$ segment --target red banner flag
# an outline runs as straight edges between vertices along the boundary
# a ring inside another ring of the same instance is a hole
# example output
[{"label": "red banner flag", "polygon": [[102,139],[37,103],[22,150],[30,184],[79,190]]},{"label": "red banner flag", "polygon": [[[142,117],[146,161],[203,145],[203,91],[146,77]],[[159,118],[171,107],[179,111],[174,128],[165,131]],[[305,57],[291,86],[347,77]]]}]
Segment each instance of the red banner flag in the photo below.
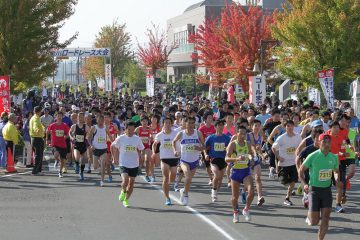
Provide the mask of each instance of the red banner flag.
[{"label": "red banner flag", "polygon": [[0,113],[5,112],[10,112],[10,77],[8,76],[0,76]]}]

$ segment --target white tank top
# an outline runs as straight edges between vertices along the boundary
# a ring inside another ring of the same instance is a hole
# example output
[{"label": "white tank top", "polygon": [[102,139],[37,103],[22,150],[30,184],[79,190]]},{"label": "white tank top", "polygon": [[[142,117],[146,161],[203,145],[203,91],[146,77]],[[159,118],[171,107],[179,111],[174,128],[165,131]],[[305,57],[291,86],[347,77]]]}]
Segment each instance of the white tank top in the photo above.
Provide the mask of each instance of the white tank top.
[{"label": "white tank top", "polygon": [[95,125],[96,132],[95,132],[92,143],[95,149],[107,149],[106,136],[106,130],[105,125],[103,128],[99,128],[98,125]]},{"label": "white tank top", "polygon": [[198,137],[198,132],[199,131],[195,130],[193,135],[189,136],[186,133],[184,129],[182,132],[182,138],[180,142],[181,148],[181,160],[185,161],[190,163],[198,161],[200,158],[200,151],[195,150],[195,146],[200,146],[199,135]]}]

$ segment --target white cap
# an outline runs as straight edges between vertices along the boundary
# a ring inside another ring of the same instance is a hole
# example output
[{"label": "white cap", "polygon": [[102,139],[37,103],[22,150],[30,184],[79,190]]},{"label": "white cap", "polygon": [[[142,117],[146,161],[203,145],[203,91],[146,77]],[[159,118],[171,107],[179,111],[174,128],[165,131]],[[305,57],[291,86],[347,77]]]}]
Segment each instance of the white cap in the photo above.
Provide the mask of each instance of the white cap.
[{"label": "white cap", "polygon": [[178,112],[175,113],[175,116],[182,116],[182,113],[178,111]]}]

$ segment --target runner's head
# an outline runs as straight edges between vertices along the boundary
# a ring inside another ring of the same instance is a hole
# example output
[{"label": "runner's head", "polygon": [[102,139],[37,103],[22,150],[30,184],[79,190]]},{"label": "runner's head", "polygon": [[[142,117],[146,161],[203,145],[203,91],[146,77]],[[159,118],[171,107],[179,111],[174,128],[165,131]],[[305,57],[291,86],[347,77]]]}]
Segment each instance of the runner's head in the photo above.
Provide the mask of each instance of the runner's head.
[{"label": "runner's head", "polygon": [[226,119],[226,124],[230,126],[234,123],[234,117],[233,113],[228,113],[226,116],[225,121]]},{"label": "runner's head", "polygon": [[131,136],[134,135],[136,126],[136,123],[133,121],[129,120],[127,121],[126,121],[125,125],[126,133]]},{"label": "runner's head", "polygon": [[330,151],[331,145],[331,135],[324,133],[320,135],[319,134],[320,147],[321,151],[327,153]]},{"label": "runner's head", "polygon": [[190,131],[195,129],[195,125],[196,119],[192,117],[187,117],[185,118],[186,128],[189,132]]},{"label": "runner's head", "polygon": [[111,113],[109,112],[105,112],[104,115],[104,121],[106,125],[109,125],[110,124],[112,120]]},{"label": "runner's head", "polygon": [[61,123],[63,119],[64,115],[62,111],[58,111],[56,115],[56,119],[58,123]]},{"label": "runner's head", "polygon": [[287,112],[286,111],[282,111],[284,112],[281,112],[281,121],[284,126],[286,126],[287,123],[289,119],[289,116]]},{"label": "runner's head", "polygon": [[76,123],[78,119],[78,114],[76,113],[72,113],[70,117],[71,117],[71,121],[74,123]]},{"label": "runner's head", "polygon": [[294,126],[295,126],[293,121],[291,120],[287,120],[285,127],[286,133],[289,134],[293,134],[294,132]]},{"label": "runner's head", "polygon": [[261,125],[262,127],[261,122],[261,121],[256,119],[253,121],[252,130],[255,132],[259,132],[261,129]]},{"label": "runner's head", "polygon": [[103,126],[105,121],[104,120],[104,115],[100,114],[97,116],[97,125],[102,126]]},{"label": "runner's head", "polygon": [[274,109],[272,112],[272,118],[274,122],[280,122],[281,119],[280,112],[278,109]]},{"label": "runner's head", "polygon": [[213,117],[212,112],[206,112],[204,116],[205,123],[208,124],[212,124],[213,122]]},{"label": "runner's head", "polygon": [[312,129],[311,135],[311,139],[312,138],[314,142],[314,146],[318,148],[320,147],[320,144],[319,137],[322,133],[323,134],[324,131],[321,129]]},{"label": "runner's head", "polygon": [[172,124],[173,126],[173,120],[174,119],[170,118],[167,117],[163,119],[163,123],[164,129],[168,131],[171,130]]},{"label": "runner's head", "polygon": [[240,118],[238,122],[238,126],[242,126],[246,129],[250,128],[249,127],[249,123],[247,119],[245,118]]},{"label": "runner's head", "polygon": [[80,123],[84,123],[85,119],[85,115],[84,112],[80,112],[78,115],[78,122]]},{"label": "runner's head", "polygon": [[238,128],[238,136],[237,134],[238,140],[245,141],[246,137],[247,131],[246,127],[245,127],[241,125],[239,125]]},{"label": "runner's head", "polygon": [[351,119],[348,115],[344,114],[340,114],[337,119],[337,120],[339,123],[341,129],[348,129],[350,125]]},{"label": "runner's head", "polygon": [[296,127],[299,123],[301,119],[299,114],[295,113],[294,113],[291,118],[292,122],[293,120]]},{"label": "runner's head", "polygon": [[219,133],[223,133],[225,122],[222,120],[217,120],[216,122],[215,120],[215,124],[216,132]]},{"label": "runner's head", "polygon": [[335,136],[339,133],[340,129],[340,126],[338,121],[334,121],[330,122],[329,126],[331,133],[331,135]]},{"label": "runner's head", "polygon": [[143,127],[147,127],[149,124],[149,118],[145,115],[143,116],[142,116],[140,121],[142,126]]}]

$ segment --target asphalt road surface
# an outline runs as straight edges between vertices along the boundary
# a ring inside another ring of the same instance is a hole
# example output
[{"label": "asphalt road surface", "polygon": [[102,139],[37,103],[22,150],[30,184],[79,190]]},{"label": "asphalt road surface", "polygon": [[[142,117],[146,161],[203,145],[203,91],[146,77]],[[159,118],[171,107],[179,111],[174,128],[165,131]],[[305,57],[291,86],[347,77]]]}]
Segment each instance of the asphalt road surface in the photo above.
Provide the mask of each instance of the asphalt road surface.
[{"label": "asphalt road surface", "polygon": [[[125,209],[118,200],[120,189],[120,177],[117,170],[114,176],[114,182],[105,184],[104,188],[98,187],[99,175],[95,173],[85,175],[86,181],[81,183],[72,170],[65,174],[63,179],[59,179],[54,169],[45,170],[45,176],[31,176],[28,171],[20,174],[0,176],[0,240],[34,239],[41,240],[58,240],[66,239],[81,240],[142,239],[161,240],[206,239],[210,240],[225,239],[272,239],[277,240],[281,239],[298,240],[316,239],[317,227],[308,227],[305,223],[306,210],[302,207],[301,196],[293,197],[294,206],[288,207],[283,205],[284,197],[286,190],[278,181],[267,179],[267,169],[263,169],[264,196],[266,201],[263,207],[256,207],[256,196],[251,209],[252,221],[247,223],[241,215],[240,223],[232,224],[232,212],[230,202],[230,191],[225,186],[225,180],[219,195],[219,202],[211,203],[210,190],[204,169],[200,169],[194,179],[189,196],[189,206],[180,206],[179,201],[179,193],[171,191],[174,205],[170,206],[163,205],[165,200],[160,189],[161,176],[157,171],[157,182],[153,184],[146,183],[142,177],[137,178],[134,192],[129,202],[130,208]],[[353,239],[360,239],[360,210],[359,206],[360,194],[360,174],[358,168],[349,193],[345,214],[332,213],[329,231],[326,239],[346,240]]]}]

